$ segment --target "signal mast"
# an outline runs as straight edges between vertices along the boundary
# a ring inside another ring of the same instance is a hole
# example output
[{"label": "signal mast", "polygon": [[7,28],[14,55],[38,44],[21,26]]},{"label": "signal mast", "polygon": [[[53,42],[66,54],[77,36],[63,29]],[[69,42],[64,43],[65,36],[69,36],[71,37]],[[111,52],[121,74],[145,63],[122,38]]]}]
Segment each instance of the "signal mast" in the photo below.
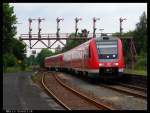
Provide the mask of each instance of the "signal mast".
[{"label": "signal mast", "polygon": [[42,30],[40,26],[43,19],[44,20],[46,19],[42,18],[39,17],[37,20],[38,20],[38,37],[40,41],[41,37],[41,30]]},{"label": "signal mast", "polygon": [[124,20],[128,20],[125,18],[121,18],[119,19],[120,25],[120,36],[122,35],[122,31],[123,29],[122,27],[122,23]]},{"label": "signal mast", "polygon": [[97,37],[96,36],[95,32],[96,30],[95,24],[97,20],[100,20],[100,18],[98,18],[94,17],[93,20],[93,38]]},{"label": "signal mast", "polygon": [[58,39],[60,37],[59,32],[60,31],[59,22],[65,20],[61,17],[59,17],[56,19],[57,25],[57,30],[56,35]]},{"label": "signal mast", "polygon": [[77,26],[79,21],[83,19],[81,18],[77,18],[76,16],[75,21],[75,38],[77,36],[78,28]]},{"label": "signal mast", "polygon": [[30,49],[32,49],[31,44],[32,35],[31,34],[32,30],[31,25],[32,21],[35,21],[37,19],[32,19],[30,18],[28,19],[29,23],[29,37]]}]

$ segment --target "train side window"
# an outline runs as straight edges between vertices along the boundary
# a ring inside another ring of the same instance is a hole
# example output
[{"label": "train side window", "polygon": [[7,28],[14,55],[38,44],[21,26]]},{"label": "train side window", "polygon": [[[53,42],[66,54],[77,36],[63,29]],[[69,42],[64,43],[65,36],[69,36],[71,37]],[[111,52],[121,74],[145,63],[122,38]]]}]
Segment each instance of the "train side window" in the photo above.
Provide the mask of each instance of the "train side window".
[{"label": "train side window", "polygon": [[91,54],[90,45],[89,48],[89,58],[91,58]]}]

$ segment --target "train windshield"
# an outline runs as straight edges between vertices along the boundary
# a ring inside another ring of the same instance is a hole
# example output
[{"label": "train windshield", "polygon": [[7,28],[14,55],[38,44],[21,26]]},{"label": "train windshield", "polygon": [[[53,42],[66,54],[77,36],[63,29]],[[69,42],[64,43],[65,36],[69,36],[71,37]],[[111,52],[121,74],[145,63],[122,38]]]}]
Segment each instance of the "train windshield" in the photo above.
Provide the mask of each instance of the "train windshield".
[{"label": "train windshield", "polygon": [[98,52],[99,60],[102,62],[107,62],[108,60],[108,62],[117,60],[118,55],[118,51],[117,46],[118,48],[117,44],[118,46],[117,41],[118,40],[111,40],[113,41],[110,40],[108,41],[97,41],[96,43]]}]

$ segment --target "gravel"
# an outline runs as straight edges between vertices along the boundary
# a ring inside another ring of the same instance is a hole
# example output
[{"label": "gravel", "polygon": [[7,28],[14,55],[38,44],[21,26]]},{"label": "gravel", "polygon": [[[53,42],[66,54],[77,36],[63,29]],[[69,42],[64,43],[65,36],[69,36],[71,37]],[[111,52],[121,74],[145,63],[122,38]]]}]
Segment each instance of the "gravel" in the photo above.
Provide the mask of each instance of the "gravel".
[{"label": "gravel", "polygon": [[82,99],[78,96],[71,92],[67,89],[63,87],[57,82],[53,76],[54,75],[48,74],[44,77],[46,78],[44,79],[47,86],[55,95],[55,96],[68,106],[70,108],[73,110],[98,110],[98,108],[89,103],[83,99]]},{"label": "gravel", "polygon": [[62,80],[67,84],[68,84],[73,87],[79,89],[81,91],[94,97],[98,100],[100,101],[108,104],[112,104],[114,108],[121,110],[147,110],[147,101],[143,99],[138,98],[131,96],[123,94],[120,93],[103,87],[101,87],[97,84],[90,83],[84,80],[80,79],[77,77],[73,76],[69,74],[67,74],[59,73],[58,75],[61,79]]}]

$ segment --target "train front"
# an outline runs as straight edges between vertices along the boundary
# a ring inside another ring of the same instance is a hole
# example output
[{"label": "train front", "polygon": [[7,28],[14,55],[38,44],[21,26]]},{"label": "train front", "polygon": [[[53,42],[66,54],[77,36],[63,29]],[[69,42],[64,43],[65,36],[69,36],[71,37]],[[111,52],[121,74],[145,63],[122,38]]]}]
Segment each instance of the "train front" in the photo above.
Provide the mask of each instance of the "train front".
[{"label": "train front", "polygon": [[125,65],[124,62],[123,49],[121,40],[119,38],[110,36],[103,36],[105,37],[97,38],[95,39],[96,43],[97,51],[98,55],[99,67],[99,72],[101,77],[106,78],[117,78],[121,77],[122,74],[124,70]]}]

